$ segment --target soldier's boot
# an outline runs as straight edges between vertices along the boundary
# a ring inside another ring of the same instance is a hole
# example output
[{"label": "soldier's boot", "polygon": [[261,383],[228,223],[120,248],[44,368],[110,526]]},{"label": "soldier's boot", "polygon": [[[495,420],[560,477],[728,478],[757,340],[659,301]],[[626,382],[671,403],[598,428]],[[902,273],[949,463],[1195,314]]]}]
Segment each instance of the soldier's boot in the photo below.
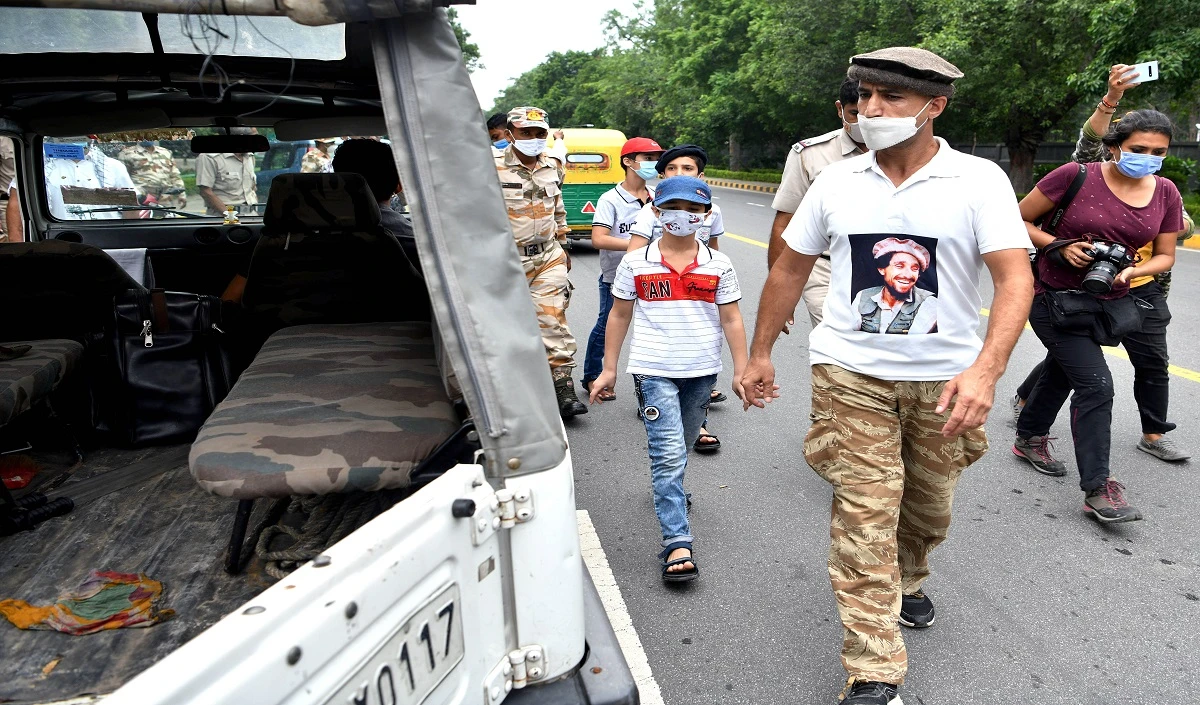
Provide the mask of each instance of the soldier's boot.
[{"label": "soldier's boot", "polygon": [[556,379],[554,383],[560,416],[564,419],[588,413],[588,408],[579,399],[575,391],[572,378],[567,376]]}]

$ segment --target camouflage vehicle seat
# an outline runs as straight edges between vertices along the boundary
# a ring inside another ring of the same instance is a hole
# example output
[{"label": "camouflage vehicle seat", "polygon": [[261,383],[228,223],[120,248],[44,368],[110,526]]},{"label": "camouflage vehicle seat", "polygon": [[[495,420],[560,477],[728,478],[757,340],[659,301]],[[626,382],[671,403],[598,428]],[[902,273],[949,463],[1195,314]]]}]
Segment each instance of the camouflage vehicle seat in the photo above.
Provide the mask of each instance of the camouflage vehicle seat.
[{"label": "camouflage vehicle seat", "polygon": [[275,177],[267,200],[262,234],[251,257],[243,299],[255,345],[260,344],[272,333],[285,326],[321,323],[352,323],[390,321],[430,321],[432,317],[425,284],[397,241],[382,229],[377,203],[363,178],[356,174],[286,174]]},{"label": "camouflage vehicle seat", "polygon": [[237,573],[246,524],[255,499],[403,488],[425,483],[469,455],[472,425],[461,420],[449,396],[438,364],[430,323],[397,322],[393,323],[303,325],[286,328],[272,335],[230,392],[202,427],[190,453],[190,469],[201,487],[211,493],[240,500],[226,568]]},{"label": "camouflage vehicle seat", "polygon": [[71,340],[52,339],[46,340],[20,341],[0,344],[0,427],[5,426],[21,414],[48,399],[50,395],[81,363],[83,356],[83,345]]}]

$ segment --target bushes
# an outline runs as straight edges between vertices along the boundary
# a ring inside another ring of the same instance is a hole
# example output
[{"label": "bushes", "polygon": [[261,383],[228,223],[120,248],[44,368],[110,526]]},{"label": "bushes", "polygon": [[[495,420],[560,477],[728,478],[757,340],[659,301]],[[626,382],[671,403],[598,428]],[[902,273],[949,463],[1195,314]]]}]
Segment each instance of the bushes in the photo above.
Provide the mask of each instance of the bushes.
[{"label": "bushes", "polygon": [[709,178],[718,179],[727,179],[747,181],[753,181],[773,183],[781,183],[782,172],[773,170],[732,171],[719,169],[705,169],[705,176]]}]

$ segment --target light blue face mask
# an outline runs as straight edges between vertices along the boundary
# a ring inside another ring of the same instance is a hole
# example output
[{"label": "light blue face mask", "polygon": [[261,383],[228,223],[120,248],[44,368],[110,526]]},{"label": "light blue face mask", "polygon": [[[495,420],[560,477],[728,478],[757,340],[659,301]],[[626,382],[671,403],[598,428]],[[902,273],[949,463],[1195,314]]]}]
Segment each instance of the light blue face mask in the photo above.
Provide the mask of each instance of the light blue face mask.
[{"label": "light blue face mask", "polygon": [[497,149],[501,150],[506,149],[510,143],[507,139],[503,139],[498,141],[493,142],[493,146]]},{"label": "light blue face mask", "polygon": [[1147,154],[1134,153],[1122,151],[1119,161],[1115,162],[1117,169],[1123,174],[1131,178],[1141,178],[1156,173],[1161,169],[1164,157]]},{"label": "light blue face mask", "polygon": [[651,180],[658,177],[658,173],[656,167],[657,162],[636,162],[639,166],[634,170],[639,176],[645,180]]}]

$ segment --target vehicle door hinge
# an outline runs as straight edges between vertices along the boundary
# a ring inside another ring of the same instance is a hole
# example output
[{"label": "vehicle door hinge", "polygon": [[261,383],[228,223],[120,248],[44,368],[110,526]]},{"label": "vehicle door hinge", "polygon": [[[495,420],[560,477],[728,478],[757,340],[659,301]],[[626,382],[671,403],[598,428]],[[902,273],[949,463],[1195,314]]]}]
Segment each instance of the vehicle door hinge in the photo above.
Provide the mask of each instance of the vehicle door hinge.
[{"label": "vehicle door hinge", "polygon": [[485,696],[487,705],[497,705],[514,689],[520,689],[545,677],[545,654],[543,646],[533,645],[514,649],[494,668],[490,671],[485,680]]},{"label": "vehicle door hinge", "polygon": [[476,503],[476,511],[472,519],[473,544],[479,546],[498,530],[511,528],[517,524],[528,522],[535,516],[532,491],[528,489],[501,489],[490,495],[483,501]]}]

